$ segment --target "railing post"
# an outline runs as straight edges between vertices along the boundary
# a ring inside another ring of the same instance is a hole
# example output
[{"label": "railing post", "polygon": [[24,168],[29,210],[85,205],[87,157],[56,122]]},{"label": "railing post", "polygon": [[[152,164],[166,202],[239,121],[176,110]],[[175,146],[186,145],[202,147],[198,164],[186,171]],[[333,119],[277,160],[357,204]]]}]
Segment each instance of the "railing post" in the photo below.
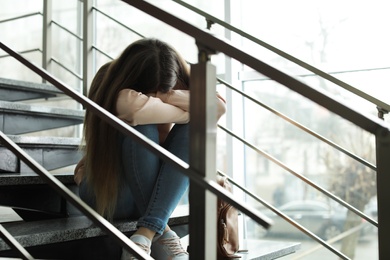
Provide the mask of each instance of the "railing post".
[{"label": "railing post", "polygon": [[87,96],[88,89],[93,77],[93,55],[92,51],[93,41],[93,31],[94,27],[93,22],[94,22],[92,8],[93,4],[93,0],[84,0],[83,3],[83,94]]},{"label": "railing post", "polygon": [[[199,60],[197,64],[191,66],[191,72],[190,85],[191,89],[190,104],[190,167],[199,172],[206,178],[215,180],[216,174],[216,127],[217,123],[216,106],[216,68],[210,63],[209,59],[210,51],[199,46]],[[214,195],[197,186],[191,182],[189,195],[190,203],[189,227],[190,235],[189,246],[190,259],[204,259],[211,260],[216,259],[216,252],[217,248],[216,241],[217,236],[216,223],[216,211],[217,201]]]},{"label": "railing post", "polygon": [[[52,28],[51,24],[52,18],[52,0],[44,0],[43,3],[43,15],[42,36],[42,67],[46,70],[50,72],[51,72],[50,66],[51,62],[52,52]],[[42,82],[45,82],[44,78]]]},{"label": "railing post", "polygon": [[379,259],[383,260],[390,259],[390,248],[388,244],[390,240],[390,205],[388,201],[390,197],[390,191],[389,187],[390,181],[390,162],[389,158],[390,152],[390,133],[388,129],[381,129],[379,133],[378,132],[376,136],[377,170],[377,189],[378,211],[378,233],[379,255]]}]

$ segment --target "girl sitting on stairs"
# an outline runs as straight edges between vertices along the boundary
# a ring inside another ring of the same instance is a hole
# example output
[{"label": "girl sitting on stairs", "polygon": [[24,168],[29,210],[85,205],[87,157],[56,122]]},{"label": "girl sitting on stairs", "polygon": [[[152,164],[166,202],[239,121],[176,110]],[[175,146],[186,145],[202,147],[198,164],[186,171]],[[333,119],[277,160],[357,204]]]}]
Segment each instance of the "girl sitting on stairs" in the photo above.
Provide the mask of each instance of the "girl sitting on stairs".
[{"label": "girl sitting on stairs", "polygon": [[[130,137],[124,135],[87,109],[84,124],[85,155],[75,168],[75,180],[79,185],[80,197],[99,213],[109,219],[120,218],[137,219],[137,231],[129,238],[136,244],[156,259],[189,259],[188,253],[181,246],[179,237],[167,225],[170,216],[188,187],[189,181],[186,176],[135,141]],[[189,158],[189,82],[190,69],[188,65],[176,50],[167,44],[157,39],[143,39],[130,44],[117,59],[102,66],[94,77],[89,93],[90,99],[128,124],[154,142],[158,143],[173,154],[186,162]],[[225,114],[225,101],[217,93],[218,118]],[[122,250],[122,259],[135,259],[127,250]]]}]

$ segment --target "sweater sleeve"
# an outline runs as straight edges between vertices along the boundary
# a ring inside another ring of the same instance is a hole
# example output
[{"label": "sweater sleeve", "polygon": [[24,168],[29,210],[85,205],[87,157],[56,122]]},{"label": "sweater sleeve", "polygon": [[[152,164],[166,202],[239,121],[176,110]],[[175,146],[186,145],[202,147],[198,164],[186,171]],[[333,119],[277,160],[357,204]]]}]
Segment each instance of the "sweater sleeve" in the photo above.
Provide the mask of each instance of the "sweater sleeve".
[{"label": "sweater sleeve", "polygon": [[190,98],[190,94],[189,90],[172,90],[166,93],[157,92],[156,96],[160,99],[165,103],[181,108],[183,110],[188,112],[189,110]]},{"label": "sweater sleeve", "polygon": [[[163,102],[176,106],[180,108],[185,111],[189,111],[190,97],[190,91],[188,90],[172,90],[166,93],[157,92],[157,93],[156,97],[160,98]],[[217,93],[216,97],[217,107],[217,121],[224,113],[225,115],[226,109],[225,100]]]},{"label": "sweater sleeve", "polygon": [[117,117],[125,121],[132,126],[148,124],[178,123],[179,124],[188,123],[189,119],[189,112],[184,110],[177,106],[168,103],[164,103],[163,100],[157,97],[147,96],[139,92],[129,89],[124,89],[119,92],[116,107]]}]

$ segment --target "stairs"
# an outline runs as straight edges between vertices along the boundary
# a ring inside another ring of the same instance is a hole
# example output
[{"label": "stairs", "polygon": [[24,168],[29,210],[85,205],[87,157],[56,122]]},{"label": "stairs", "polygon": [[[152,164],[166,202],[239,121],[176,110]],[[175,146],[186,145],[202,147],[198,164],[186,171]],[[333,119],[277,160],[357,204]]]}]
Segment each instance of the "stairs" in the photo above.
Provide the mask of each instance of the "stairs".
[{"label": "stairs", "polygon": [[[14,237],[23,246],[35,257],[41,259],[100,259],[104,260],[109,259],[120,259],[121,251],[121,247],[98,228],[86,216],[74,216],[74,217],[27,222],[4,223],[3,225]],[[188,214],[183,216],[183,213],[177,212],[170,220],[169,224],[176,232],[181,237],[188,233]],[[127,235],[129,235],[136,230],[136,221],[120,220],[113,223],[115,227]],[[0,241],[0,259],[2,256],[13,257],[18,255],[11,251],[6,243]]]},{"label": "stairs", "polygon": [[[22,219],[1,223],[27,251],[35,257],[41,259],[120,259],[121,247],[105,234],[75,208],[59,195],[35,173],[9,150],[0,143],[0,206],[12,208]],[[48,136],[44,135],[40,136],[41,131],[79,125],[83,123],[84,111],[57,107],[50,107],[34,104],[34,100],[56,98],[64,95],[55,88],[46,84],[39,84],[0,78],[0,129],[13,141],[21,147],[40,164],[55,176],[72,191],[77,194],[78,188],[73,179],[73,173],[74,165],[81,159],[81,154],[78,148],[81,138]],[[244,245],[249,250],[249,254],[243,254],[241,259],[275,259],[293,253],[299,249],[300,244],[280,243],[265,241],[245,241]],[[178,207],[170,220],[170,224],[180,237],[185,237],[188,233],[188,207]],[[119,230],[128,235],[135,231],[136,221],[121,220],[113,223]],[[0,257],[19,257],[18,253],[11,249],[4,241],[0,239]]]},{"label": "stairs", "polygon": [[[84,111],[80,110],[68,109],[31,104],[32,102],[64,95],[52,86],[45,84],[30,83],[16,80],[0,79],[0,130],[6,134],[10,139],[21,147],[34,159],[49,171],[67,167],[75,164],[82,158],[78,148],[81,138],[36,136],[30,136],[27,134],[36,134],[41,131],[82,124]],[[64,217],[70,215],[68,203],[45,183],[24,163],[5,147],[0,144],[0,205],[13,208],[24,221],[28,221]],[[63,172],[57,176],[71,190],[78,190],[73,181],[73,172]]]}]

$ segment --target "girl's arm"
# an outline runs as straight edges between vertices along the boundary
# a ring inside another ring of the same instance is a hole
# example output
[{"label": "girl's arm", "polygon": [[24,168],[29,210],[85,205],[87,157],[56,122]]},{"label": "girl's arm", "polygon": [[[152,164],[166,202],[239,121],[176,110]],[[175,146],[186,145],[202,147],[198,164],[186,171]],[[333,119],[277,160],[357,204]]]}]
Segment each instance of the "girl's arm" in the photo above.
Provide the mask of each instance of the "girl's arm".
[{"label": "girl's arm", "polygon": [[117,117],[125,121],[129,124],[133,126],[137,125],[152,124],[179,123],[179,124],[188,123],[189,119],[189,112],[184,110],[181,108],[171,104],[165,103],[158,97],[148,96],[130,89],[125,89],[119,92],[116,107]]},{"label": "girl's arm", "polygon": [[[157,92],[156,97],[160,98],[164,103],[170,104],[178,107],[185,111],[189,111],[190,95],[190,91],[188,90],[172,90],[166,93]],[[225,101],[217,92],[216,98],[217,106],[217,120],[226,112],[226,108]]]},{"label": "girl's arm", "polygon": [[[167,93],[156,92],[156,94],[148,96],[136,91],[129,89],[125,89],[119,92],[116,108],[118,118],[124,120],[131,125],[155,124],[178,123],[189,123],[189,114],[190,92],[189,90],[172,90]],[[226,111],[225,101],[218,93],[216,97],[217,107],[217,119],[219,119]]]}]

